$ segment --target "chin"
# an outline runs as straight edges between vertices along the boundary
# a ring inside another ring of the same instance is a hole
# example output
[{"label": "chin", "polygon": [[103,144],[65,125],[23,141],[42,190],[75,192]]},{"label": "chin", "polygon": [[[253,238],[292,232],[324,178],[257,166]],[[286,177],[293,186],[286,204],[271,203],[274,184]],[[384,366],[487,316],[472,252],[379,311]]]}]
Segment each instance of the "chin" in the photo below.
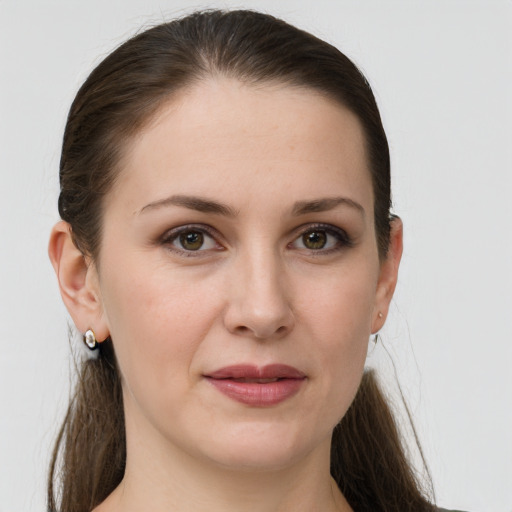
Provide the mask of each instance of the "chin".
[{"label": "chin", "polygon": [[[271,425],[253,425],[231,429],[229,435],[217,436],[211,440],[206,450],[208,458],[216,464],[224,468],[242,471],[276,471],[292,466],[305,458],[320,444],[318,440],[304,437],[304,431],[298,431],[290,427]],[[330,447],[330,437],[327,433],[326,438]]]}]

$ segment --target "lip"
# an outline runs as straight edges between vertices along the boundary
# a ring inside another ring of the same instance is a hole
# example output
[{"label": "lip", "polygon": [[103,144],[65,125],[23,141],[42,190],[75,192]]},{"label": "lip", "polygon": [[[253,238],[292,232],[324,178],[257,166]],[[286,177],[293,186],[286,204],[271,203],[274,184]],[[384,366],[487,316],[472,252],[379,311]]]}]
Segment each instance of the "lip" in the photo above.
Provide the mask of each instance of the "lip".
[{"label": "lip", "polygon": [[261,367],[250,365],[235,365],[222,368],[204,376],[205,379],[224,395],[238,402],[255,407],[266,407],[278,404],[290,398],[300,390],[306,378],[304,373],[293,367],[281,364],[272,364]]}]

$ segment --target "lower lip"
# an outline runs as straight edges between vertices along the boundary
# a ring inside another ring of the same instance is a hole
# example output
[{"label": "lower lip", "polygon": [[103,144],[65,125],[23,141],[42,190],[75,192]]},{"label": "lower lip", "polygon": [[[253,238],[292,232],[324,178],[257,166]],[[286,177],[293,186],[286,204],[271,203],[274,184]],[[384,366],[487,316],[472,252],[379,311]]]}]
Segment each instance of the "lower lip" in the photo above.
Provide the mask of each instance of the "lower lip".
[{"label": "lower lip", "polygon": [[290,398],[299,391],[305,379],[289,379],[285,378],[274,382],[263,383],[247,382],[241,382],[230,379],[216,379],[207,377],[207,380],[218,390],[230,398],[244,404],[256,407],[264,407],[278,404]]}]

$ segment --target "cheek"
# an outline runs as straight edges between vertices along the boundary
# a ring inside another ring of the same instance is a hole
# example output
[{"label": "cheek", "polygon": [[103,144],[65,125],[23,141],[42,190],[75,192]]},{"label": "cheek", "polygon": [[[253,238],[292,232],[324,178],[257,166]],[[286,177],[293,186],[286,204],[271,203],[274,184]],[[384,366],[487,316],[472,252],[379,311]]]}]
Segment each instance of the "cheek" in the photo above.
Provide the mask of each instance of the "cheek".
[{"label": "cheek", "polygon": [[322,339],[331,341],[335,346],[349,348],[349,345],[358,345],[362,338],[367,341],[371,331],[371,323],[376,291],[377,273],[373,266],[361,264],[324,275],[320,279],[312,274],[309,282],[302,282],[299,288],[307,292],[295,292],[300,299],[297,309],[308,317],[306,324],[310,324],[322,334]]},{"label": "cheek", "polygon": [[315,356],[319,362],[316,376],[327,399],[325,403],[329,410],[326,414],[330,415],[333,425],[341,419],[352,401],[359,385],[366,359],[369,338],[371,334],[371,325],[375,295],[377,275],[373,267],[352,267],[352,272],[345,274],[341,272],[331,276],[323,290],[312,288],[320,291],[315,293],[311,292],[302,309],[309,319],[302,322],[312,328],[308,336],[315,340],[316,347]]},{"label": "cheek", "polygon": [[[103,278],[102,292],[104,307],[119,366],[125,382],[135,394],[142,393],[146,394],[159,389],[180,388],[186,386],[190,367],[198,347],[218,315],[214,301],[206,283],[196,282],[192,284],[184,277],[157,266],[139,265],[134,260],[130,266],[131,271],[126,268],[118,269]],[[126,279],[126,275],[131,275],[132,279]],[[139,270],[145,268],[144,273]]]}]

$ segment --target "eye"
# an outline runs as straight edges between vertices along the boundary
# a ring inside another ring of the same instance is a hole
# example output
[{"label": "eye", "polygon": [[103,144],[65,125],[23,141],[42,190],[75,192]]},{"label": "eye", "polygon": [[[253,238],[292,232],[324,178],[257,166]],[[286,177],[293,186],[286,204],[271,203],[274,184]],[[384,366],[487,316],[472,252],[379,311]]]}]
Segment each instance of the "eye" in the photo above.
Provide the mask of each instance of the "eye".
[{"label": "eye", "polygon": [[315,231],[309,231],[302,235],[301,239],[302,243],[306,248],[316,250],[325,248],[328,242],[328,234],[324,231],[317,230]]},{"label": "eye", "polygon": [[209,250],[221,250],[222,248],[210,234],[204,228],[186,227],[177,228],[172,230],[166,234],[163,240],[163,243],[171,247],[171,249],[177,252],[188,253],[201,252]]},{"label": "eye", "polygon": [[201,249],[204,243],[205,238],[203,233],[198,231],[188,231],[180,233],[175,242],[179,242],[179,243],[183,249],[195,251]]},{"label": "eye", "polygon": [[333,226],[326,226],[321,225],[317,226],[312,226],[308,229],[302,232],[300,236],[292,242],[291,247],[298,249],[303,249],[311,251],[323,252],[324,253],[334,251],[351,245],[348,235],[342,230]]}]

